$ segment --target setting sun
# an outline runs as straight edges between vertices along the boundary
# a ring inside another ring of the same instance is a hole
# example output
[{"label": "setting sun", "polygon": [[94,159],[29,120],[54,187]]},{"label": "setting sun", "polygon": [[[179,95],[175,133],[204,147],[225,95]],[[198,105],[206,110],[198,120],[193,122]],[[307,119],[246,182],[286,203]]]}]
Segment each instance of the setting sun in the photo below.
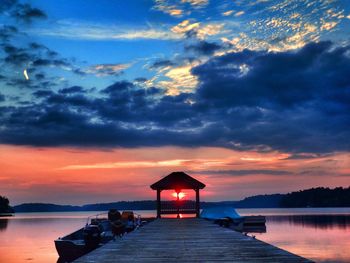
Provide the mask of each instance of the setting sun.
[{"label": "setting sun", "polygon": [[[181,192],[179,194],[179,199],[183,199],[186,195],[185,193]],[[177,198],[177,193],[175,192],[171,194],[173,195],[172,196],[176,198]]]}]

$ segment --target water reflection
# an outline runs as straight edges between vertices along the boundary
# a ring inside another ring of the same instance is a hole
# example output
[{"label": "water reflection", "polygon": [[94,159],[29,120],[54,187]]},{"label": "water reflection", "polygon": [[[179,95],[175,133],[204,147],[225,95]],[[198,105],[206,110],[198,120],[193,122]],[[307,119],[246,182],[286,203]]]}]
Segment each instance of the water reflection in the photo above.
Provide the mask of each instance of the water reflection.
[{"label": "water reflection", "polygon": [[257,238],[264,241],[294,253],[313,260],[316,262],[350,262],[350,253],[348,249],[350,246],[350,215],[321,215],[299,215],[277,216],[267,216],[267,234],[257,235]]},{"label": "water reflection", "polygon": [[7,219],[8,221],[7,228],[3,228],[3,231],[0,231],[0,262],[20,263],[29,261],[39,263],[48,263],[57,261],[58,256],[54,246],[54,239],[69,233],[82,226],[83,226],[86,220],[82,218],[57,218],[59,219],[51,218],[23,218],[19,219],[14,217]]},{"label": "water reflection", "polygon": [[7,228],[8,224],[8,219],[0,219],[0,231],[3,231]]},{"label": "water reflection", "polygon": [[345,230],[350,228],[350,215],[294,215],[292,216],[269,216],[268,219],[272,222],[284,222],[288,220],[289,224],[298,225],[305,227],[310,227],[324,229],[341,229]]},{"label": "water reflection", "polygon": [[[293,215],[295,210],[283,210],[279,209],[271,210],[245,210],[246,213],[258,215],[264,213],[267,217],[266,225],[267,233],[255,234],[256,238],[267,242],[287,250],[291,252],[311,259],[317,262],[350,262],[350,213],[340,215],[339,210],[335,211],[333,215],[326,215],[330,210],[311,209],[300,211]],[[79,228],[85,224],[87,216],[94,214],[96,212],[76,212],[74,213],[38,213],[18,214],[14,217],[4,219],[0,218],[0,262],[9,262],[13,263],[28,262],[44,263],[56,262],[58,258],[54,245],[54,239],[67,234]],[[155,211],[134,211],[146,217],[155,216]]]}]

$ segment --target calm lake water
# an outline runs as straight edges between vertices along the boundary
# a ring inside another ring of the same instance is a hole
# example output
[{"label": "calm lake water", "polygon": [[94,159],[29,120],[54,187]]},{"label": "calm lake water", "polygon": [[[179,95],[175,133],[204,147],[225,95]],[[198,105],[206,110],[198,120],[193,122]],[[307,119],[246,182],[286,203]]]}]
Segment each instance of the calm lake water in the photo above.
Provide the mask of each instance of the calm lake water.
[{"label": "calm lake water", "polygon": [[[267,216],[267,233],[259,234],[255,234],[256,238],[318,262],[350,262],[350,208],[328,208],[326,209],[238,209],[237,211],[243,215],[263,215]],[[84,225],[88,216],[102,212],[66,212],[62,213],[18,213],[15,217],[5,218],[0,218],[0,263],[8,262],[12,263],[27,262],[48,263],[57,261],[57,254],[54,245],[53,240],[77,229]],[[155,211],[135,211],[145,217],[151,216],[155,216]]]}]

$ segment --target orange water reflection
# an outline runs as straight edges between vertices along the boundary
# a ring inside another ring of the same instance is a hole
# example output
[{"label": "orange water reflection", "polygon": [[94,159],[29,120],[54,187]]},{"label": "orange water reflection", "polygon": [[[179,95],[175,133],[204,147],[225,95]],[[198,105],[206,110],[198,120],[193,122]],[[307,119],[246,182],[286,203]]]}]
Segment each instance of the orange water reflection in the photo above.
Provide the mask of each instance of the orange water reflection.
[{"label": "orange water reflection", "polygon": [[57,237],[62,236],[78,228],[82,227],[86,220],[85,218],[47,218],[32,218],[10,219],[0,219],[0,223],[7,221],[7,225],[0,230],[0,262],[9,262],[14,263],[27,262],[48,263],[57,261],[57,254],[53,242]]},{"label": "orange water reflection", "polygon": [[[295,211],[289,210],[289,216],[287,210],[278,209],[270,210],[238,210],[242,214],[267,214],[267,233],[263,234],[256,234],[257,238],[287,250],[291,252],[319,262],[350,262],[350,252],[348,248],[350,247],[350,213],[327,215],[323,212],[330,213],[339,213],[340,209],[332,211],[326,210],[323,211],[314,209],[312,210]],[[0,262],[6,262],[17,263],[26,262],[49,263],[57,262],[57,255],[53,241],[57,238],[73,231],[81,227],[85,224],[87,216],[99,213],[97,212],[74,212],[70,213],[39,213],[17,214],[15,218],[0,219]],[[146,217],[155,215],[155,211],[138,211],[136,212]],[[291,217],[291,211],[295,214]],[[302,213],[310,214],[305,216]],[[191,215],[182,215],[186,217]],[[175,215],[168,215],[171,217]]]},{"label": "orange water reflection", "polygon": [[267,234],[258,234],[257,238],[266,242],[277,246],[291,252],[319,262],[350,262],[350,253],[348,249],[350,246],[350,216],[319,216],[291,216],[269,217],[267,219]]}]

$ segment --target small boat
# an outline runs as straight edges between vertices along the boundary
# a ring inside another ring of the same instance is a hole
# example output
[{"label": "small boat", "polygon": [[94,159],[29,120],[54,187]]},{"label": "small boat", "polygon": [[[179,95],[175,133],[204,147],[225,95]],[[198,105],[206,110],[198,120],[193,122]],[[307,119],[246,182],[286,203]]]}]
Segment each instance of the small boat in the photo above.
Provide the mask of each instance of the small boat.
[{"label": "small boat", "polygon": [[107,214],[107,213],[103,213],[88,217],[85,227],[63,237],[58,238],[54,241],[56,249],[59,255],[59,259],[58,262],[63,263],[70,262],[97,248],[102,246],[108,242],[115,239],[118,235],[119,238],[123,235],[132,231],[143,223],[139,215],[136,219],[132,211],[125,211],[121,214],[116,209],[112,209],[108,212],[108,216],[102,217]]},{"label": "small boat", "polygon": [[211,220],[220,225],[221,226],[228,227],[232,229],[240,232],[251,233],[262,233],[266,232],[266,220],[265,216],[243,216],[239,215],[235,209],[231,207],[226,207],[221,206],[219,207],[215,207],[211,208],[203,209],[200,216],[205,219]]},{"label": "small boat", "polygon": [[212,220],[216,220],[224,218],[228,218],[235,221],[240,221],[245,217],[240,216],[236,211],[234,208],[225,206],[218,206],[220,207],[215,207],[204,209],[202,211],[200,215],[201,218]]}]

